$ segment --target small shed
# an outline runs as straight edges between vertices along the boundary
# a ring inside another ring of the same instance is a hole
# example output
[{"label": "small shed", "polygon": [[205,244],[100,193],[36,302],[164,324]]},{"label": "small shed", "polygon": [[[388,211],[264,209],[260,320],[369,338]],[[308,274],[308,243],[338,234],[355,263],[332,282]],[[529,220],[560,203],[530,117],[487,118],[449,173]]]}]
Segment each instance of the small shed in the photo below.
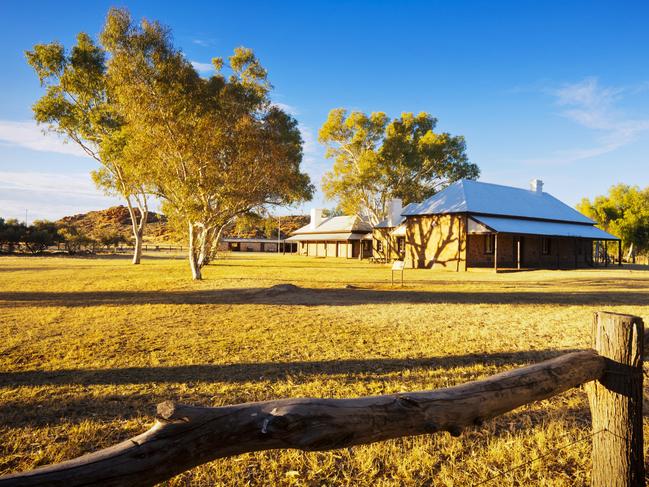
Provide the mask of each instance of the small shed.
[{"label": "small shed", "polygon": [[227,237],[221,239],[220,250],[225,250],[235,252],[272,252],[285,251],[285,241],[284,239],[250,238],[243,238]]}]

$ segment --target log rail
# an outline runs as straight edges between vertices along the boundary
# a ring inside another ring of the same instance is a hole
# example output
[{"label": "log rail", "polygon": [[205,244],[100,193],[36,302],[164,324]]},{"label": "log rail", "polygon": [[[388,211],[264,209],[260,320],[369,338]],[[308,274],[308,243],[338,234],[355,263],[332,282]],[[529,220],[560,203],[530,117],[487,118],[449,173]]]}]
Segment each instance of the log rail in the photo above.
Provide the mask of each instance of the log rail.
[{"label": "log rail", "polygon": [[611,360],[592,349],[568,354],[536,364],[501,373],[485,379],[436,390],[346,399],[320,399],[308,398],[267,401],[212,408],[181,405],[168,401],[158,404],[155,424],[146,432],[116,445],[75,459],[25,472],[0,477],[0,487],[36,486],[41,485],[70,487],[94,485],[115,486],[136,486],[153,485],[194,467],[215,459],[263,450],[292,448],[310,451],[328,450],[401,437],[446,431],[457,437],[465,428],[479,426],[485,421],[529,403],[546,399],[583,384],[602,379],[609,369]]}]

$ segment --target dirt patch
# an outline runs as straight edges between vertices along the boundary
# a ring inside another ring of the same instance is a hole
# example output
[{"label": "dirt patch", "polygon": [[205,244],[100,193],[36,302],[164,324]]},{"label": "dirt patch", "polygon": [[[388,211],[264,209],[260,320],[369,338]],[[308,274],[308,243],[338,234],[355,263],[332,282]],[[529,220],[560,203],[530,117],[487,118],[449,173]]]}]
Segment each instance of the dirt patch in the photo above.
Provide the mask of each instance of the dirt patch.
[{"label": "dirt patch", "polygon": [[266,289],[261,290],[257,292],[257,295],[264,296],[276,296],[291,293],[295,293],[300,291],[303,289],[298,286],[288,283],[280,284],[274,285]]}]

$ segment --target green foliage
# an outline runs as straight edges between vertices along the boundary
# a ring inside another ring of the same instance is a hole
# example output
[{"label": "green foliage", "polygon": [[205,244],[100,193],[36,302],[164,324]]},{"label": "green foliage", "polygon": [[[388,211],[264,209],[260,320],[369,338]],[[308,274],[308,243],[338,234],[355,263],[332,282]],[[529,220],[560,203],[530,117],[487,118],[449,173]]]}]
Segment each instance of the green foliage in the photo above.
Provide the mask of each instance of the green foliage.
[{"label": "green foliage", "polygon": [[425,113],[417,114],[403,113],[401,117],[391,121],[384,112],[376,112],[369,115],[359,112],[348,113],[345,109],[339,108],[331,111],[328,118],[319,131],[319,141],[327,146],[326,156],[334,160],[333,170],[325,174],[323,182],[324,193],[329,198],[338,200],[340,209],[346,213],[356,214],[373,223],[377,223],[385,217],[389,200],[398,196],[406,203],[423,200],[452,182],[461,178],[477,179],[479,172],[478,167],[467,160],[464,137],[434,132],[438,120]]},{"label": "green foliage", "polygon": [[[100,145],[121,127],[122,122],[110,103],[105,76],[105,53],[85,32],[77,35],[77,44],[67,54],[62,44],[56,43],[35,45],[32,51],[26,51],[27,62],[32,66],[46,92],[33,106],[34,116],[37,122],[46,125],[49,130],[56,132],[74,141],[99,162],[104,163],[100,157]],[[107,161],[107,167],[111,168],[111,163]]]},{"label": "green foliage", "polygon": [[136,25],[126,10],[111,9],[100,39],[110,55],[107,72],[119,112],[125,119],[123,155],[128,161],[139,161],[139,173],[150,185],[153,192],[165,201],[164,208],[171,221],[189,230],[189,244],[202,258],[192,254],[191,259],[203,261],[215,235],[237,216],[268,205],[290,204],[311,198],[313,188],[307,175],[301,172],[302,141],[296,120],[270,103],[267,73],[250,49],[237,48],[229,59],[231,73],[227,78],[222,72],[223,60],[215,57],[213,64],[218,71],[208,79],[200,77],[189,61],[172,44],[169,31],[156,22],[143,21]]},{"label": "green foliage", "polygon": [[23,223],[17,221],[19,220],[13,219],[5,220],[0,218],[0,250],[6,246],[9,252],[13,252],[15,247],[24,241],[25,236],[27,232],[27,226]]},{"label": "green foliage", "polygon": [[632,248],[637,253],[649,253],[649,187],[641,189],[637,186],[631,186],[623,184],[618,184],[610,188],[608,194],[598,196],[591,202],[588,198],[584,198],[577,206],[578,210],[593,220],[605,230],[621,238],[626,249]]},{"label": "green foliage", "polygon": [[99,232],[95,240],[103,246],[108,247],[117,247],[122,244],[130,245],[132,242],[127,238],[123,235],[113,230],[106,229]]},{"label": "green foliage", "polygon": [[34,254],[43,252],[45,250],[50,246],[56,245],[57,243],[61,241],[57,226],[54,222],[40,220],[36,220],[31,226],[27,227],[23,240],[28,250]]},{"label": "green foliage", "polygon": [[93,247],[98,243],[93,239],[80,228],[74,225],[65,225],[60,228],[58,232],[61,239],[64,242],[66,251],[72,255],[79,253],[83,248],[91,246]]},{"label": "green foliage", "polygon": [[61,241],[61,237],[58,233],[59,229],[55,222],[38,220],[34,221],[32,225],[27,225],[14,219],[5,220],[0,217],[0,252],[5,248],[10,253],[23,246],[33,254],[40,253]]},{"label": "green foliage", "polygon": [[262,215],[254,212],[248,212],[237,217],[233,224],[232,233],[235,235],[249,235],[258,233],[260,227],[265,227],[265,220]]},{"label": "green foliage", "polygon": [[146,218],[136,222],[134,204],[140,209],[140,215],[147,215],[146,184],[138,170],[140,165],[125,157],[126,134],[123,117],[119,114],[112,95],[112,86],[106,72],[106,51],[85,33],[79,33],[74,46],[67,52],[61,43],[38,44],[30,51],[26,52],[27,61],[32,66],[46,92],[33,106],[34,118],[50,130],[77,144],[101,166],[91,174],[97,186],[110,195],[120,195],[125,199],[134,222],[133,232],[136,239],[141,238]]}]

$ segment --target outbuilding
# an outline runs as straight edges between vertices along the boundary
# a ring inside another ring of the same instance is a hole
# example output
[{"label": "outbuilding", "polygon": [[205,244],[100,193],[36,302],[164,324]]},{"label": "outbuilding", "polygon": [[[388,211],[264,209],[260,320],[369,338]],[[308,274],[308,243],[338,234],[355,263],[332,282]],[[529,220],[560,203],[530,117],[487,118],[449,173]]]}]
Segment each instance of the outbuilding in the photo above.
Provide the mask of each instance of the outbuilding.
[{"label": "outbuilding", "polygon": [[295,231],[285,242],[296,242],[298,246],[297,252],[302,255],[317,257],[366,258],[372,255],[372,227],[357,216],[346,216],[324,217],[321,209],[312,209],[310,223]]},{"label": "outbuilding", "polygon": [[289,253],[294,252],[295,244],[290,244],[285,241],[285,239],[249,238],[226,237],[220,240],[219,250],[237,252],[278,252]]}]

